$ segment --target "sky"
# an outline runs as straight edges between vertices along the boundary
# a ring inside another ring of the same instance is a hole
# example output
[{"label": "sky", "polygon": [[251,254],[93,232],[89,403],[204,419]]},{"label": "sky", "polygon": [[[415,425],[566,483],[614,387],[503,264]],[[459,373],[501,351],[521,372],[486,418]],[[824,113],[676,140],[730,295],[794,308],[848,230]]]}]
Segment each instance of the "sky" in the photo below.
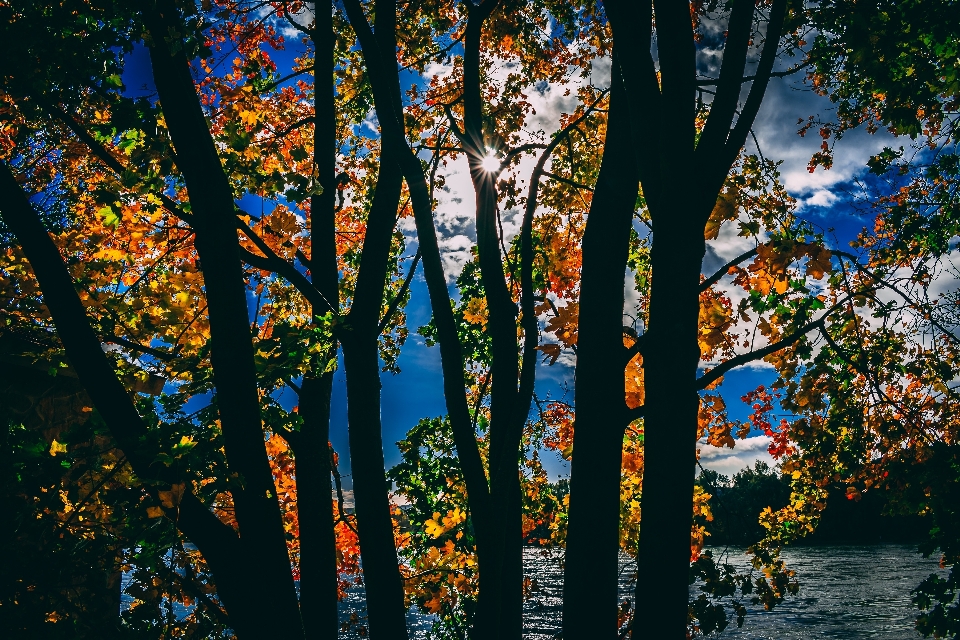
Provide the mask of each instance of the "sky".
[{"label": "sky", "polygon": [[[810,172],[806,168],[811,155],[819,149],[820,136],[799,137],[797,121],[812,115],[829,116],[830,102],[809,90],[798,76],[772,80],[754,127],[756,142],[750,139],[746,151],[760,150],[765,158],[781,161],[781,180],[798,203],[797,213],[827,234],[829,245],[845,246],[871,219],[854,206],[860,180],[865,180],[866,161],[884,147],[896,144],[886,132],[871,135],[860,129],[847,134],[836,145],[833,169]],[[445,415],[439,347],[427,347],[415,330],[430,320],[429,302],[422,271],[413,279],[407,317],[410,334],[398,360],[400,374],[382,373],[381,409],[385,460],[388,469],[401,459],[395,443],[421,418]],[[446,167],[447,190],[439,195],[435,215],[446,272],[451,283],[470,256],[470,248],[475,240],[473,194],[465,160],[459,160]],[[720,449],[701,444],[701,465],[729,476],[759,460],[774,464],[766,450],[767,437],[753,434],[730,449]],[[721,391],[732,419],[745,420],[751,409],[738,399],[761,384],[768,385],[776,378],[770,366],[761,362],[727,373]],[[576,93],[567,94],[561,86],[539,86],[528,93],[536,111],[529,128],[553,132],[560,113],[571,113],[576,105]],[[340,458],[346,485],[350,487],[345,382],[342,366],[336,373],[332,402],[331,441]],[[536,390],[538,397],[573,400],[574,374],[572,356],[566,356],[553,366],[538,367]],[[725,225],[718,239],[709,243],[702,270],[706,276],[733,257],[754,246],[752,239],[737,237],[732,225]],[[137,96],[153,94],[147,51],[140,47],[128,59],[124,77],[128,92]],[[286,51],[270,52],[283,71],[302,50],[298,35],[290,34]],[[551,479],[569,476],[570,465],[552,451],[541,455]],[[606,87],[609,81],[609,59],[599,59],[588,79],[578,80]],[[520,217],[504,211],[504,229],[509,237],[518,231]],[[408,238],[408,253],[414,253],[417,244],[411,220],[403,229]],[[280,401],[289,408],[297,403],[294,392],[287,390]],[[534,161],[529,155],[520,165],[520,175],[528,175]],[[427,75],[448,73],[450,68],[432,65]],[[373,113],[368,124],[375,126]]]},{"label": "sky", "polygon": [[[853,206],[858,189],[857,179],[863,179],[868,158],[893,142],[886,132],[871,135],[858,129],[836,143],[834,168],[809,173],[806,167],[811,155],[820,148],[820,136],[799,137],[797,119],[829,110],[829,102],[802,87],[795,79],[777,79],[772,82],[754,128],[763,156],[782,161],[782,179],[790,194],[799,201],[798,214],[826,232],[832,246],[844,245],[872,221]],[[429,319],[429,301],[421,273],[414,280],[408,318],[411,333],[399,359],[401,374],[383,374],[382,415],[386,466],[399,462],[399,453],[394,444],[422,417],[445,414],[438,347],[428,348],[413,330]],[[436,216],[448,277],[453,277],[469,256],[468,250],[475,238],[473,224],[473,192],[465,166],[453,164],[447,180],[450,191],[442,195]],[[768,437],[753,434],[730,450],[701,444],[701,465],[729,476],[759,460],[775,465],[767,451]],[[727,373],[721,391],[732,419],[745,420],[752,409],[739,400],[745,393],[777,379],[771,367],[762,362]],[[552,367],[543,365],[538,368],[536,392],[541,397],[573,399],[574,375],[571,358],[564,358]],[[732,224],[710,245],[702,271],[707,276],[723,263],[753,246],[751,239],[737,237]],[[331,437],[336,450],[347,452],[346,403],[342,370],[338,373],[334,392]],[[557,114],[573,110],[561,91],[548,91],[535,107],[543,123],[555,122]],[[569,476],[571,466],[554,452],[545,452],[541,458],[551,479]],[[517,228],[508,215],[503,221],[508,235]],[[750,141],[747,151],[753,152],[757,146]],[[594,75],[610,75],[607,68]]]}]

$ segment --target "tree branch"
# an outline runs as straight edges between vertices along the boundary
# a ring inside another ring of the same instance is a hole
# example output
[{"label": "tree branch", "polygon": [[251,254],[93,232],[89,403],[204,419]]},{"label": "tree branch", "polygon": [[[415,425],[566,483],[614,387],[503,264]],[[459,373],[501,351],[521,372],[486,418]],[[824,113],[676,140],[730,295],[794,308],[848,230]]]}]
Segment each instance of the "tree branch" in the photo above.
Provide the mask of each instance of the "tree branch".
[{"label": "tree branch", "polygon": [[757,248],[753,248],[737,256],[725,264],[712,275],[701,283],[699,291],[702,292],[707,291],[710,287],[718,282],[725,275],[729,272],[729,269],[754,256],[757,254]]},{"label": "tree branch", "polygon": [[710,112],[697,146],[697,156],[711,158],[725,143],[735,114],[740,92],[747,54],[750,44],[755,4],[751,1],[740,1],[734,3],[729,21],[726,42],[724,46],[721,70],[716,93],[710,108]]},{"label": "tree branch", "polygon": [[570,179],[548,171],[542,171],[543,175],[551,178],[559,182],[566,184],[575,188],[593,192],[593,188],[587,185],[582,184]]},{"label": "tree branch", "polygon": [[[15,235],[34,272],[64,348],[78,377],[108,428],[137,475],[144,481],[157,480],[168,486],[180,482],[173,469],[153,463],[156,452],[142,448],[148,440],[146,426],[102,349],[101,342],[92,329],[86,311],[77,294],[72,279],[58,250],[6,163],[0,162],[0,213],[6,225]],[[232,601],[240,595],[228,584],[237,578],[234,568],[240,565],[240,541],[232,528],[224,524],[191,493],[186,493],[177,507],[165,509],[166,513],[199,548],[217,576],[223,576],[222,596]],[[147,489],[155,494],[158,487]]]},{"label": "tree branch", "polygon": [[105,343],[111,343],[126,347],[132,350],[150,355],[162,361],[167,362],[172,361],[176,356],[176,354],[149,347],[126,339],[118,336],[108,336],[103,339]]},{"label": "tree branch", "polygon": [[297,288],[314,307],[320,310],[320,315],[329,311],[338,316],[338,308],[331,304],[321,292],[292,264],[275,253],[266,243],[245,221],[237,217],[237,228],[243,232],[266,257],[261,257],[240,246],[240,255],[242,260],[259,269],[270,271],[281,275]]},{"label": "tree branch", "polygon": [[817,320],[808,324],[776,342],[759,349],[735,357],[720,364],[707,372],[696,381],[696,390],[702,390],[723,376],[726,372],[754,361],[781,350],[797,342],[813,330],[824,326],[825,319],[833,312],[833,308]]},{"label": "tree branch", "polygon": [[743,146],[756,118],[772,73],[772,69],[779,48],[780,32],[785,19],[787,0],[774,0],[770,11],[765,41],[756,72],[756,77],[750,90],[747,100],[727,141],[722,154],[718,154],[719,166],[724,167],[722,180]]},{"label": "tree branch", "polygon": [[419,247],[414,256],[413,262],[403,283],[397,293],[391,301],[386,312],[378,325],[378,333],[382,333],[399,307],[403,298],[409,289],[412,280],[421,259],[421,251]]},{"label": "tree branch", "polygon": [[[776,72],[771,72],[769,75],[770,78],[780,78],[789,76],[803,69],[801,66],[795,66],[787,70]],[[718,84],[718,79],[714,78],[703,78],[697,80],[696,83],[699,86],[713,86]],[[758,75],[749,75],[740,79],[741,84],[752,81],[757,79]]]}]

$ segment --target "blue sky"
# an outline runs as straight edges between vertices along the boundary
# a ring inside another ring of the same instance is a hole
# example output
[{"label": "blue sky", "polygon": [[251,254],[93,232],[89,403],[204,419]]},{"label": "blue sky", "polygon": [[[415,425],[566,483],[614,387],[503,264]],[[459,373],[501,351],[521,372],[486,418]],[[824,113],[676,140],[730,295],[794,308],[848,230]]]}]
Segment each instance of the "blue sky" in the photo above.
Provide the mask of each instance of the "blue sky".
[{"label": "blue sky", "polygon": [[[853,205],[859,190],[856,180],[864,177],[866,160],[886,145],[895,144],[885,132],[872,136],[861,130],[850,133],[837,143],[834,169],[809,173],[806,167],[810,156],[819,148],[820,138],[814,134],[801,139],[797,134],[797,121],[817,114],[829,117],[829,102],[804,88],[798,76],[772,82],[753,131],[766,158],[783,161],[782,178],[787,190],[799,201],[799,214],[825,232],[833,245],[845,246],[871,219]],[[407,315],[411,332],[398,361],[401,374],[382,373],[382,409],[384,452],[388,468],[400,460],[395,444],[421,418],[445,414],[438,347],[427,347],[414,330],[430,320],[429,301],[421,274],[413,280]],[[446,193],[441,194],[436,216],[445,265],[451,280],[467,258],[473,239],[473,193],[465,170],[454,162],[448,169]],[[775,377],[771,369],[762,364],[729,372],[721,389],[732,419],[745,419],[750,409],[738,399],[761,384],[769,385]],[[759,458],[769,461],[763,437],[751,437],[732,451],[702,447],[702,465],[730,475]],[[331,440],[341,456],[342,473],[349,475],[345,382],[342,367],[336,374],[332,403]],[[565,96],[561,86],[530,92],[538,114],[532,124],[551,132],[560,113],[572,111],[576,96]],[[562,361],[553,367],[540,366],[536,390],[540,397],[564,397],[572,402],[573,368]],[[148,54],[141,46],[127,59],[124,80],[130,95],[153,94]],[[735,237],[735,233],[723,233],[710,246],[703,270],[708,275],[720,264],[741,252],[749,240]],[[288,38],[287,50],[271,53],[282,73],[304,49],[298,37]],[[551,478],[569,475],[569,464],[550,452],[542,457]],[[609,61],[599,60],[590,80],[602,86],[609,75]],[[518,226],[506,211],[503,219],[508,236]],[[292,391],[284,392],[281,401],[290,408],[298,401]],[[411,227],[405,227],[410,253],[415,249],[415,235]],[[409,73],[404,86],[421,78]],[[443,74],[447,69],[439,65],[430,71]],[[756,148],[752,140],[747,149],[750,153]]]}]

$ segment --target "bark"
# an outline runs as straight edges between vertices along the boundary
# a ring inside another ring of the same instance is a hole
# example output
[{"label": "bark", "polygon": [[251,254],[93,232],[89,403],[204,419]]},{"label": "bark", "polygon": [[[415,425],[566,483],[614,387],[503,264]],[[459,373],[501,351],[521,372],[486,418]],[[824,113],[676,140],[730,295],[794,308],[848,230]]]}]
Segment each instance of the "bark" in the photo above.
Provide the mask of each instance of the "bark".
[{"label": "bark", "polygon": [[344,6],[362,47],[381,130],[383,148],[396,152],[399,165],[409,189],[428,290],[440,347],[445,400],[468,493],[471,516],[478,534],[478,555],[483,545],[482,540],[489,500],[486,475],[481,460],[464,391],[465,387],[463,355],[451,306],[434,224],[429,189],[421,162],[408,146],[399,107],[399,79],[395,67],[386,54],[381,54],[384,28],[375,37],[357,0],[345,0]]},{"label": "bark", "polygon": [[623,432],[629,421],[624,400],[624,362],[622,336],[624,295],[623,278],[628,257],[630,231],[638,193],[639,178],[633,160],[629,119],[615,54],[612,88],[603,157],[583,239],[580,308],[575,389],[576,415],[564,579],[563,616],[564,638],[575,638],[579,629],[594,628],[605,638],[616,635],[619,564],[619,489]]},{"label": "bark", "polygon": [[468,156],[476,200],[477,243],[481,277],[489,309],[487,329],[492,339],[490,447],[490,510],[480,540],[482,548],[481,586],[475,622],[475,637],[520,638],[522,633],[522,507],[520,478],[518,465],[520,440],[532,397],[532,358],[525,359],[527,383],[518,389],[520,373],[517,350],[517,309],[505,279],[498,224],[499,193],[496,184],[496,173],[485,170],[482,165],[487,152],[484,142],[480,63],[481,32],[484,23],[498,7],[498,0],[485,0],[482,4],[471,8],[464,42],[464,132],[462,142]]},{"label": "bark", "polygon": [[393,534],[383,451],[380,407],[379,314],[384,293],[392,233],[402,185],[402,176],[390,152],[385,149],[382,157],[373,204],[370,212],[354,299],[345,330],[341,332],[347,383],[348,419],[351,468],[371,635],[387,638],[406,638],[404,596]]},{"label": "bark", "polygon": [[[338,605],[338,572],[336,554],[335,521],[332,509],[331,455],[329,450],[330,410],[334,371],[320,370],[304,377],[300,393],[300,409],[304,422],[294,444],[297,479],[297,502],[300,542],[300,604],[306,638],[337,638],[339,626]],[[324,304],[313,308],[314,316],[338,311],[339,278],[336,245],[336,170],[337,148],[334,67],[335,38],[331,11],[315,11],[315,23],[311,35],[315,48],[314,167],[323,192],[310,197],[311,280],[320,293]],[[331,350],[334,358],[337,348],[335,344]]]},{"label": "bark", "polygon": [[311,639],[336,638],[339,626],[338,609],[338,575],[336,553],[335,524],[332,506],[331,456],[329,451],[330,405],[334,371],[321,373],[318,377],[304,377],[301,389],[300,409],[304,422],[294,447],[297,476],[297,502],[300,542],[300,604],[306,637]]},{"label": "bark", "polygon": [[[166,122],[177,154],[177,162],[186,184],[194,218],[197,251],[201,261],[210,322],[211,361],[226,452],[231,470],[239,474],[241,480],[232,490],[241,543],[245,551],[245,565],[267,586],[271,596],[262,605],[289,625],[294,636],[302,635],[299,609],[278,501],[265,449],[252,340],[248,317],[245,282],[241,264],[232,190],[224,172],[208,127],[182,50],[172,55],[160,34],[168,33],[170,21],[177,13],[175,5],[164,2],[155,13],[146,13],[145,22],[155,39],[150,52],[154,78]],[[273,627],[264,615],[264,631]]]},{"label": "bark", "polygon": [[[776,0],[771,10],[766,40],[751,91],[732,130],[753,10],[750,3],[734,5],[716,99],[699,147],[695,149],[696,61],[688,3],[605,1],[604,6],[623,54],[620,63],[630,107],[636,163],[655,229],[651,249],[652,280],[649,324],[643,352],[646,393],[644,445],[645,462],[634,638],[683,638],[686,634],[691,517],[699,398],[697,393],[699,290],[700,270],[705,249],[703,229],[726,177],[752,125],[770,77],[785,9],[785,0]],[[657,85],[650,48],[651,10],[656,9],[657,46],[661,79]],[[651,123],[656,123],[658,131],[651,133]],[[697,176],[691,188],[689,176]]]},{"label": "bark", "polygon": [[338,184],[336,165],[338,146],[337,141],[334,68],[336,64],[334,59],[335,37],[331,12],[318,10],[312,38],[316,49],[314,78],[315,96],[314,135],[314,167],[323,192],[310,197],[310,225],[311,255],[310,260],[311,280],[327,302],[326,308],[313,308],[316,316],[338,308],[338,269],[336,239],[336,195]]},{"label": "bark", "polygon": [[684,638],[686,632],[693,486],[695,471],[699,397],[695,389],[700,354],[697,341],[700,267],[705,249],[702,227],[684,223],[680,216],[673,224],[668,217],[657,220],[651,260],[653,273],[648,336],[644,348],[645,411],[644,432],[644,474],[641,533],[638,548],[638,576],[634,630],[634,638]]},{"label": "bark", "polygon": [[[6,225],[14,234],[31,265],[68,357],[91,400],[138,477],[161,488],[177,482],[178,478],[170,468],[153,464],[157,451],[144,450],[142,443],[147,441],[147,426],[142,420],[102,349],[100,340],[94,332],[62,258],[7,166],[0,162],[0,212]],[[177,509],[167,510],[177,527],[199,548],[216,578],[218,595],[230,613],[231,623],[239,637],[262,637],[271,625],[263,624],[267,617],[256,614],[271,602],[270,586],[252,571],[240,540],[232,528],[220,522],[212,512],[191,494],[186,493]]]},{"label": "bark", "polygon": [[[407,638],[403,586],[394,540],[382,444],[380,363],[378,349],[380,314],[383,305],[392,239],[400,199],[403,175],[398,165],[398,152],[393,145],[383,144],[376,188],[369,215],[353,303],[345,328],[341,333],[347,382],[348,416],[351,468],[371,635],[384,638]],[[391,60],[395,68],[395,34],[396,6],[394,2],[380,0],[376,4],[378,52],[375,57],[385,67]]]}]

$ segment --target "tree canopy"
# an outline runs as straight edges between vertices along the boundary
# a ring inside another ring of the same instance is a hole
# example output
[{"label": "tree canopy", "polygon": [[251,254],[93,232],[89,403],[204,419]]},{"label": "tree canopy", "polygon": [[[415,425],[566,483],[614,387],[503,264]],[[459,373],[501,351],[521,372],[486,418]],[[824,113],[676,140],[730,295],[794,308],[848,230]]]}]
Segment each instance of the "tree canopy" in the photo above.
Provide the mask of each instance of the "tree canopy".
[{"label": "tree canopy", "polygon": [[[532,580],[523,571],[524,546],[538,546],[563,566],[563,635],[599,628],[604,637],[682,638],[749,624],[744,601],[772,608],[798,589],[798,575],[779,558],[781,548],[814,532],[829,502],[861,500],[925,524],[924,554],[940,553],[950,576],[932,576],[913,591],[921,633],[945,638],[960,632],[958,481],[959,291],[956,268],[960,38],[956,1],[748,1],[340,0],[333,2],[13,0],[0,6],[0,361],[0,504],[8,517],[0,538],[14,558],[0,577],[0,628],[36,637],[409,637],[407,611],[431,614],[436,638],[520,638]],[[780,128],[821,138],[807,170],[828,171],[857,128],[891,142],[857,171],[862,232],[845,235],[806,213],[754,132],[773,83],[791,83],[823,97],[809,117]],[[446,414],[422,416],[399,443],[400,462],[387,469],[381,379],[398,373],[412,327],[439,363]],[[727,448],[760,436],[777,466],[746,469],[732,482],[697,471],[702,447]],[[748,417],[732,418],[723,377],[746,365],[767,367],[771,380],[744,394]],[[331,399],[337,373],[346,381],[349,451],[331,445]],[[713,537],[750,545],[752,571],[741,573],[704,550]],[[574,372],[572,392],[542,396],[536,384],[554,366]],[[621,553],[635,560],[635,597],[623,604],[617,594]],[[362,587],[366,613],[342,620],[337,604]],[[443,198],[457,180],[474,196],[453,216]],[[544,457],[570,461],[570,478],[551,483]],[[407,326],[414,306],[432,310],[424,326]],[[346,489],[339,456],[349,456]]]}]

